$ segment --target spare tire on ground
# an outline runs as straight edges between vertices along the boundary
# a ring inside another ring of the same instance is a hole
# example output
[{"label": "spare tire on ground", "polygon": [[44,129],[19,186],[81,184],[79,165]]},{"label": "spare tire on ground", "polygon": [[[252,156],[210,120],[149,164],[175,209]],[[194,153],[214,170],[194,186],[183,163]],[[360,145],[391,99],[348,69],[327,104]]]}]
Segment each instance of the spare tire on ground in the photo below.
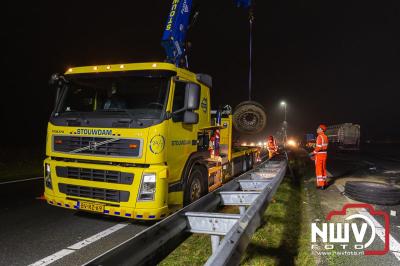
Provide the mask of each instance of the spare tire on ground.
[{"label": "spare tire on ground", "polygon": [[400,204],[400,188],[391,185],[380,183],[374,182],[354,181],[350,181],[345,183],[345,195],[352,199],[362,202],[381,205],[395,205]]},{"label": "spare tire on ground", "polygon": [[264,129],[266,125],[266,121],[267,117],[263,106],[259,103],[252,101],[246,101],[239,104],[235,109],[233,113],[233,124],[236,130],[241,133],[248,134],[255,134],[260,132]]}]

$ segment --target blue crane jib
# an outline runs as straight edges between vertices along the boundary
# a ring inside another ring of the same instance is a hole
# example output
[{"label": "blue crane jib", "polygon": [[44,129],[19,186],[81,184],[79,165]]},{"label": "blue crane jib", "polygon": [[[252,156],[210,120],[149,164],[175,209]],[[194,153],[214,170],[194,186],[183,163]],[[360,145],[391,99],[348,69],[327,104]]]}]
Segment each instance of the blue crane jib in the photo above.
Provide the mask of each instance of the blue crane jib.
[{"label": "blue crane jib", "polygon": [[172,6],[168,17],[165,29],[163,35],[162,40],[162,44],[165,49],[167,57],[167,61],[173,63],[178,66],[180,66],[182,57],[185,51],[185,43],[187,31],[189,25],[189,21],[191,10],[192,4],[192,0],[173,0]]},{"label": "blue crane jib", "polygon": [[[162,38],[162,45],[166,51],[167,61],[176,65],[176,66],[180,66],[185,65],[187,68],[187,59],[185,58],[186,42],[186,36],[190,23],[190,18],[193,0],[173,0],[171,10],[170,10],[165,28]],[[252,0],[235,0],[237,6],[245,8],[250,8]]]},{"label": "blue crane jib", "polygon": [[242,7],[247,8],[251,7],[252,1],[253,0],[235,0],[238,7]]}]

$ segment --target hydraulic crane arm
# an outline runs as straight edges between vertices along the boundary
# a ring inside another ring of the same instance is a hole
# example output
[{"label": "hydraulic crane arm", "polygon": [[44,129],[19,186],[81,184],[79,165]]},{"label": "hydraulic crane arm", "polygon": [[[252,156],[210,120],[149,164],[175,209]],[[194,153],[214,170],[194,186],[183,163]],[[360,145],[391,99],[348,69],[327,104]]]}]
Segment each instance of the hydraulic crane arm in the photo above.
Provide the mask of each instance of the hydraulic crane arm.
[{"label": "hydraulic crane arm", "polygon": [[162,45],[165,49],[168,62],[173,63],[177,66],[181,66],[182,64],[181,60],[184,55],[185,51],[185,44],[186,36],[190,21],[190,17],[193,0],[173,0],[172,5],[167,21],[163,35],[162,40]]},{"label": "hydraulic crane arm", "polygon": [[[166,51],[167,61],[176,65],[177,66],[183,66],[188,67],[186,55],[186,37],[188,29],[190,25],[190,18],[193,4],[193,0],[173,0],[171,9],[170,11],[162,38],[162,45]],[[237,6],[240,7],[247,8],[251,7],[252,0],[235,0]]]},{"label": "hydraulic crane arm", "polygon": [[252,1],[253,0],[235,0],[236,3],[238,7],[249,8],[251,7]]}]

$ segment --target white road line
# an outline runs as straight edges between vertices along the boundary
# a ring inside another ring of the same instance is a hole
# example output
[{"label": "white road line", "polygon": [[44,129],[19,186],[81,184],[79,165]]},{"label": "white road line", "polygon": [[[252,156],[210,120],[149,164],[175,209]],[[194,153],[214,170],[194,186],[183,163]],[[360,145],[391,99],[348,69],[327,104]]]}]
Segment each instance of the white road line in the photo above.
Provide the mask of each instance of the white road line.
[{"label": "white road line", "polygon": [[[385,240],[385,230],[384,228],[369,212],[364,209],[362,209],[359,213],[366,216],[371,219],[371,220],[374,224],[376,228],[376,235],[381,239],[384,244]],[[400,261],[400,243],[394,238],[393,238],[391,234],[389,234],[389,249],[392,254]],[[343,193],[344,191],[344,186],[335,184],[339,191]],[[351,202],[350,198],[345,197],[347,201]]]},{"label": "white road line", "polygon": [[68,249],[77,250],[78,250],[90,244],[115,232],[127,226],[129,224],[118,224],[114,226],[99,233],[88,238],[73,245],[68,247]]},{"label": "white road line", "polygon": [[12,181],[0,182],[0,185],[15,183],[25,182],[27,181],[36,180],[43,179],[43,177],[36,177],[34,178],[30,178],[26,179],[16,180]]},{"label": "white road line", "polygon": [[74,244],[65,249],[63,249],[49,256],[39,260],[38,261],[31,264],[29,265],[32,266],[44,266],[54,262],[64,257],[73,253],[78,250],[91,244],[129,225],[126,223],[121,223],[116,225],[115,225],[103,231]]},{"label": "white road line", "polygon": [[[374,224],[376,229],[376,233],[383,243],[385,242],[385,229],[369,212],[364,209],[361,211],[359,211],[359,213],[366,216],[371,219],[371,220]],[[390,250],[396,258],[400,261],[400,244],[391,236],[393,235],[389,235],[389,248]]]},{"label": "white road line", "polygon": [[399,174],[400,172],[399,170],[387,170],[382,172],[385,174]]},{"label": "white road line", "polygon": [[65,256],[70,254],[74,252],[73,250],[65,249],[64,249],[57,252],[32,264],[29,265],[32,266],[44,266],[56,261]]}]

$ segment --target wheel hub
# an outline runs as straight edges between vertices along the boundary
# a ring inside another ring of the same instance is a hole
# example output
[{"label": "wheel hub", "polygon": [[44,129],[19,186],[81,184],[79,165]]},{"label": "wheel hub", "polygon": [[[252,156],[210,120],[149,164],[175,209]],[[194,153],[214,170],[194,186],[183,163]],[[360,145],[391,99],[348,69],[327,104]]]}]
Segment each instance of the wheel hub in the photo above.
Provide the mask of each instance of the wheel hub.
[{"label": "wheel hub", "polygon": [[200,198],[201,188],[200,181],[196,178],[195,178],[192,183],[190,191],[190,196],[191,202],[192,202]]}]

